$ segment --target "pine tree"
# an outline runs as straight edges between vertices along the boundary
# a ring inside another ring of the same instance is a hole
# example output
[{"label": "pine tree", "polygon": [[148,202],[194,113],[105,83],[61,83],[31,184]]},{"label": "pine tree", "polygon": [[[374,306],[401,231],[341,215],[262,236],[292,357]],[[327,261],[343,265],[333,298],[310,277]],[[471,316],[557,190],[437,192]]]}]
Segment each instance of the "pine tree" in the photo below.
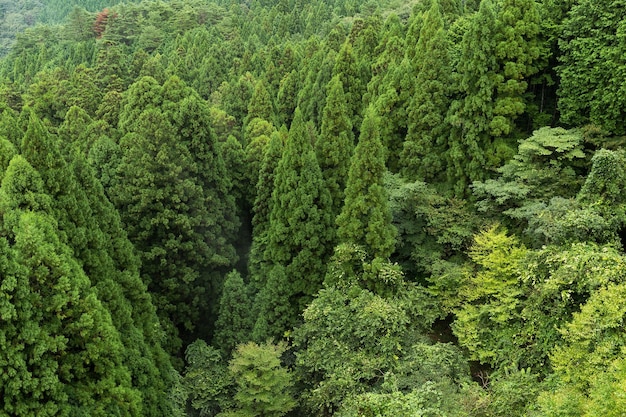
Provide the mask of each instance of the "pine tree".
[{"label": "pine tree", "polygon": [[378,130],[378,120],[372,107],[367,111],[361,127],[359,142],[352,157],[345,194],[345,202],[341,212],[337,219],[339,241],[343,243],[351,243],[363,246],[372,257],[389,258],[394,248],[396,231],[391,222],[391,216],[383,184],[383,176],[385,172],[384,153]]},{"label": "pine tree", "polygon": [[321,135],[316,144],[316,154],[326,186],[331,195],[334,217],[338,215],[343,205],[345,185],[348,173],[349,163],[353,148],[354,137],[341,81],[339,76],[334,76],[327,88],[328,94],[322,120]]},{"label": "pine tree", "polygon": [[451,81],[450,74],[451,70],[448,52],[449,47],[444,26],[444,22],[439,9],[439,4],[437,0],[433,0],[431,8],[425,15],[415,53],[415,59],[420,65],[415,79],[414,93],[410,100],[408,115],[408,132],[400,159],[401,172],[407,179],[432,181],[438,180],[443,171],[445,162],[442,157],[446,149],[447,131],[444,119],[450,103],[449,95]]},{"label": "pine tree", "polygon": [[268,264],[282,265],[290,279],[288,292],[293,299],[291,304],[296,311],[300,310],[320,288],[325,271],[325,262],[329,255],[329,243],[333,241],[332,219],[330,194],[324,186],[322,174],[316,159],[309,130],[300,112],[297,108],[282,157],[275,171],[274,188],[272,195],[268,234],[268,241],[264,257]]}]

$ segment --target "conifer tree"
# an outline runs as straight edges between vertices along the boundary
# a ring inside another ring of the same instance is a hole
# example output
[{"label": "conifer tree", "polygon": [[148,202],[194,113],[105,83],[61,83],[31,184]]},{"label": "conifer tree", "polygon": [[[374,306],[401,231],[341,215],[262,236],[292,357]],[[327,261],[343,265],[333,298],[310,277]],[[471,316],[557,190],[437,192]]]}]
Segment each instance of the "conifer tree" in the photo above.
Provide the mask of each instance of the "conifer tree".
[{"label": "conifer tree", "polygon": [[562,121],[573,126],[579,126],[591,123],[598,125],[608,132],[621,135],[626,133],[626,125],[624,115],[626,104],[623,88],[623,74],[626,68],[624,60],[626,46],[623,41],[616,42],[616,39],[622,39],[624,22],[626,18],[626,9],[619,0],[580,0],[565,2],[571,8],[564,19],[559,39],[559,65],[556,70],[560,80],[558,91],[558,106]]},{"label": "conifer tree", "polygon": [[10,371],[2,374],[10,379],[0,384],[2,410],[10,415],[25,416],[43,412],[49,415],[63,415],[82,414],[100,416],[115,414],[127,415],[141,412],[141,395],[132,386],[130,372],[123,362],[124,354],[120,336],[113,324],[109,312],[97,297],[78,261],[72,257],[72,250],[60,240],[56,220],[50,216],[52,201],[44,190],[44,181],[24,158],[17,156],[12,160],[0,188],[0,216],[4,233],[14,245],[11,249],[4,238],[0,240],[0,267],[3,276],[1,312],[4,323],[0,332],[2,361]]},{"label": "conifer tree", "polygon": [[138,249],[142,262],[142,276],[154,294],[161,319],[175,335],[173,324],[186,333],[193,331],[196,325],[210,327],[210,320],[198,321],[199,316],[208,313],[213,300],[217,298],[217,283],[223,270],[232,266],[237,256],[232,244],[238,224],[236,206],[231,190],[232,184],[228,175],[214,134],[209,124],[210,116],[209,109],[196,93],[176,77],[171,77],[162,87],[149,77],[144,77],[129,88],[123,113],[120,117],[120,128],[125,135],[121,142],[123,157],[117,169],[119,176],[111,193],[129,233],[129,237]]},{"label": "conifer tree", "polygon": [[351,121],[349,117],[340,76],[334,76],[327,88],[328,94],[322,120],[321,135],[316,144],[316,154],[325,181],[326,187],[329,191],[332,199],[333,214],[336,218],[343,205],[345,185],[348,173],[349,163],[353,148],[354,140]]},{"label": "conifer tree", "polygon": [[452,102],[448,115],[448,121],[451,126],[447,167],[448,179],[457,195],[465,195],[470,182],[485,179],[488,164],[488,157],[496,153],[491,149],[492,139],[489,133],[490,126],[494,113],[494,95],[497,77],[496,43],[494,37],[496,29],[496,17],[491,0],[482,0],[478,11],[471,19],[461,44],[461,57],[458,65],[460,98]]},{"label": "conifer tree", "polygon": [[525,111],[526,101],[524,95],[528,87],[528,78],[538,72],[538,59],[541,53],[540,43],[538,38],[540,29],[539,24],[540,19],[535,0],[505,0],[500,6],[497,18],[497,32],[495,36],[496,46],[495,50],[499,65],[499,72],[496,84],[496,95],[494,107],[494,117],[490,124],[490,132],[495,137],[507,136],[513,131],[515,119]]},{"label": "conifer tree", "polygon": [[386,258],[390,256],[394,248],[396,231],[391,222],[391,214],[383,185],[383,176],[385,172],[384,152],[379,133],[378,126],[379,122],[371,106],[366,113],[361,128],[359,141],[351,160],[347,184],[345,192],[346,198],[341,212],[336,221],[338,228],[337,234],[340,242],[345,243],[351,243],[363,246],[368,254],[374,257]]},{"label": "conifer tree", "polygon": [[118,207],[122,208],[121,215],[131,240],[139,253],[142,263],[142,275],[154,297],[162,321],[190,331],[199,320],[201,307],[205,305],[209,285],[203,272],[220,255],[213,252],[203,233],[209,219],[201,186],[192,174],[198,170],[188,149],[177,138],[174,128],[163,113],[156,109],[149,109],[140,114],[136,131],[124,136],[121,143],[124,155],[119,166],[120,177],[117,185],[113,190],[113,198]]},{"label": "conifer tree", "polygon": [[[120,220],[113,206],[107,199],[102,188],[80,149],[80,138],[72,135],[81,133],[78,127],[87,115],[83,113],[83,117],[69,118],[60,129],[63,137],[69,142],[65,154],[61,156],[56,141],[48,133],[35,116],[31,114],[31,119],[22,147],[25,155],[42,174],[46,192],[52,196],[51,211],[63,232],[60,236],[63,242],[69,246],[96,290],[104,307],[110,311],[113,324],[119,331],[123,348],[123,358],[146,402],[145,415],[155,416],[171,411],[171,405],[165,393],[172,387],[172,368],[169,360],[161,346],[160,325],[145,285],[139,275],[139,262],[121,226]],[[74,111],[79,116],[81,111]]]},{"label": "conifer tree", "polygon": [[[274,132],[271,137],[264,151],[255,192],[255,198],[252,210],[252,243],[248,263],[249,279],[252,293],[258,293],[264,286],[267,280],[268,264],[265,260],[264,255],[268,240],[269,219],[271,210],[272,194],[274,186],[275,170],[282,156],[285,139],[288,134],[286,130],[283,132]],[[257,308],[256,302],[254,307]]]},{"label": "conifer tree", "polygon": [[291,329],[298,320],[297,316],[299,312],[291,304],[294,298],[291,293],[291,285],[289,277],[286,275],[285,268],[281,265],[274,265],[267,273],[263,287],[257,294],[254,301],[254,310],[256,319],[253,328],[252,335],[252,339],[259,343],[272,339],[279,340],[283,338],[285,332]]},{"label": "conifer tree", "polygon": [[343,45],[337,56],[332,74],[334,76],[339,76],[344,90],[349,118],[353,124],[353,130],[357,133],[363,118],[361,116],[363,104],[362,101],[366,88],[361,76],[359,65],[356,54],[354,53],[352,45],[348,39]]},{"label": "conifer tree", "polygon": [[287,74],[286,74],[280,82],[280,84],[276,99],[277,115],[278,123],[288,126],[291,124],[293,115],[297,104],[298,88],[298,74],[296,70],[293,70]]},{"label": "conifer tree", "polygon": [[213,344],[221,349],[228,358],[238,344],[249,341],[252,328],[250,309],[251,305],[246,286],[239,271],[232,271],[226,277],[222,290],[222,294],[219,301],[219,308],[218,317],[215,324],[216,329]]},{"label": "conifer tree", "polygon": [[282,157],[275,171],[274,188],[272,195],[267,247],[265,251],[264,259],[268,264],[283,265],[290,281],[288,290],[293,308],[300,312],[302,307],[320,288],[325,271],[325,262],[329,255],[329,243],[333,241],[333,234],[330,193],[325,187],[321,171],[316,158],[312,143],[311,133],[303,119],[302,113],[297,108]]},{"label": "conifer tree", "polygon": [[1,103],[0,106],[0,136],[4,136],[8,140],[17,147],[21,146],[21,141],[24,133],[20,126],[18,122],[18,117],[13,110],[7,107],[3,108]]},{"label": "conifer tree", "polygon": [[244,128],[255,118],[259,118],[268,121],[273,121],[273,113],[274,115],[272,100],[263,80],[258,80],[248,106],[248,111],[244,123]]},{"label": "conifer tree", "polygon": [[0,181],[2,181],[3,175],[11,160],[17,153],[15,146],[8,140],[0,136]]},{"label": "conifer tree", "polygon": [[449,94],[451,81],[450,76],[451,69],[448,53],[449,48],[443,21],[437,0],[433,0],[431,8],[425,15],[415,53],[415,60],[420,64],[414,83],[414,93],[409,102],[408,119],[408,132],[400,159],[401,170],[404,176],[412,180],[424,180],[431,181],[439,179],[444,167],[443,155],[446,147],[447,137],[447,130],[444,121],[445,115],[450,103]]}]

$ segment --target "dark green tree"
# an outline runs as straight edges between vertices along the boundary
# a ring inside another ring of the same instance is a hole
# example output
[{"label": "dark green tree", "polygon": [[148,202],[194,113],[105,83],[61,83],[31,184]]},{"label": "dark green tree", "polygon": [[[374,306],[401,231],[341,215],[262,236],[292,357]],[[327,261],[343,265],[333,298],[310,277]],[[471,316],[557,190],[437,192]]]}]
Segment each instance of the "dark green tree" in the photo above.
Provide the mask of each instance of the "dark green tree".
[{"label": "dark green tree", "polygon": [[496,83],[496,91],[494,107],[494,117],[490,124],[490,132],[495,137],[507,136],[515,129],[514,120],[526,110],[526,99],[525,94],[528,87],[528,81],[531,76],[538,72],[538,60],[541,54],[541,47],[539,39],[540,19],[535,0],[505,0],[500,6],[497,19],[496,47],[495,51],[500,69]]},{"label": "dark green tree", "polygon": [[[143,262],[142,275],[155,295],[161,318],[173,321],[181,331],[190,332],[198,322],[197,317],[208,312],[212,301],[216,302],[220,274],[235,263],[236,253],[232,244],[238,225],[237,213],[231,189],[232,185],[210,124],[209,108],[196,93],[176,77],[171,77],[162,87],[149,77],[144,77],[128,89],[124,110],[120,117],[120,128],[125,135],[121,142],[123,157],[117,169],[119,176],[111,193],[129,232],[129,237],[139,251]],[[209,320],[202,325],[211,325]]]},{"label": "dark green tree", "polygon": [[471,182],[485,179],[489,168],[495,168],[499,162],[497,153],[493,146],[489,130],[494,114],[494,95],[498,72],[495,37],[496,31],[496,15],[491,0],[482,0],[479,11],[471,17],[461,44],[461,57],[458,64],[459,88],[460,98],[452,102],[448,115],[448,122],[451,126],[451,133],[449,143],[447,175],[452,187],[457,195],[467,194],[467,188]]},{"label": "dark green tree", "polygon": [[296,311],[300,310],[320,288],[325,270],[325,262],[329,255],[329,243],[333,242],[334,235],[333,231],[330,193],[325,187],[321,171],[318,164],[313,147],[311,133],[302,117],[302,113],[297,108],[281,160],[276,167],[269,220],[268,241],[264,257],[268,264],[284,265],[286,274],[290,279],[290,303]]},{"label": "dark green tree", "polygon": [[332,73],[333,76],[339,76],[343,86],[346,103],[348,118],[352,121],[353,129],[357,133],[362,121],[363,97],[366,90],[366,82],[365,85],[361,75],[358,59],[348,38],[343,45],[336,58]]},{"label": "dark green tree", "polygon": [[418,72],[415,79],[414,93],[409,103],[408,118],[408,132],[400,159],[401,171],[406,178],[413,180],[424,180],[428,182],[441,182],[445,162],[443,156],[447,147],[447,136],[448,130],[444,120],[446,112],[450,104],[451,66],[450,68],[449,46],[442,16],[439,7],[439,3],[435,0],[429,10],[425,15],[415,53],[415,60],[419,62]]},{"label": "dark green tree", "polygon": [[322,118],[321,134],[316,144],[316,154],[327,188],[331,194],[334,217],[338,215],[343,205],[345,184],[347,179],[350,161],[354,145],[354,137],[341,81],[339,76],[334,76],[327,88],[328,95]]},{"label": "dark green tree", "polygon": [[255,118],[259,118],[270,122],[274,120],[273,113],[274,115],[272,100],[263,80],[258,80],[249,103],[246,117],[244,121],[244,128]]},{"label": "dark green tree", "polygon": [[590,123],[601,126],[607,131],[614,134],[625,134],[624,111],[626,105],[624,101],[622,76],[626,63],[624,59],[625,46],[623,42],[615,42],[616,38],[621,38],[623,31],[623,23],[626,18],[626,12],[620,1],[610,0],[596,1],[583,0],[571,2],[571,9],[563,23],[559,46],[561,53],[559,58],[560,64],[557,69],[560,80],[558,92],[561,118],[563,122],[573,126],[578,126]]},{"label": "dark green tree", "polygon": [[380,137],[378,125],[379,121],[371,107],[367,112],[363,121],[358,144],[351,159],[347,183],[345,191],[346,198],[341,212],[336,221],[338,228],[337,234],[340,242],[351,243],[362,245],[372,257],[388,258],[394,250],[396,230],[391,223],[391,215],[383,183],[383,176],[385,172],[384,152]]},{"label": "dark green tree", "polygon": [[239,272],[233,271],[227,275],[222,288],[222,294],[219,301],[219,310],[217,319],[215,325],[216,329],[214,335],[213,344],[221,349],[225,357],[229,357],[231,353],[238,344],[246,342],[250,340],[252,325],[251,321],[252,317],[250,313],[251,309],[251,304],[246,286]]}]

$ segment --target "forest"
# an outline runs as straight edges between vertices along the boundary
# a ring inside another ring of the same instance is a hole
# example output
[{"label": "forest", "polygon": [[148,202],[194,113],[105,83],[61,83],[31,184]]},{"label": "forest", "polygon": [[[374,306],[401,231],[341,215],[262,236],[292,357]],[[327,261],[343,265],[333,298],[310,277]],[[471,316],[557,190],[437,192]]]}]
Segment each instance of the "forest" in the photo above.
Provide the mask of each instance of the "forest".
[{"label": "forest", "polygon": [[617,417],[626,414],[626,53],[626,6],[619,0],[217,0],[70,1],[0,0],[0,416],[347,417]]}]

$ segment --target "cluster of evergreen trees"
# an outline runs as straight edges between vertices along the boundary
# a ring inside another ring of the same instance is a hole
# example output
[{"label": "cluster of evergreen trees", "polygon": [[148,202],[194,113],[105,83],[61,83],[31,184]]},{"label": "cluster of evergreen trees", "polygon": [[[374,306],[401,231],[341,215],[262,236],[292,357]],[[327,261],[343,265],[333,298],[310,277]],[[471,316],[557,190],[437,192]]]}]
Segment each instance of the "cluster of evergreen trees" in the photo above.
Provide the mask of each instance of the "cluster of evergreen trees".
[{"label": "cluster of evergreen trees", "polygon": [[[283,416],[619,416],[625,412],[626,290],[626,171],[623,75],[626,71],[623,31],[626,14],[620,2],[605,0],[422,0],[409,7],[402,2],[173,0],[124,3],[95,1],[70,10],[71,2],[49,2],[46,23],[23,31],[0,63],[0,415],[23,416]],[[18,17],[35,21],[39,2],[0,2],[0,26]]]}]

